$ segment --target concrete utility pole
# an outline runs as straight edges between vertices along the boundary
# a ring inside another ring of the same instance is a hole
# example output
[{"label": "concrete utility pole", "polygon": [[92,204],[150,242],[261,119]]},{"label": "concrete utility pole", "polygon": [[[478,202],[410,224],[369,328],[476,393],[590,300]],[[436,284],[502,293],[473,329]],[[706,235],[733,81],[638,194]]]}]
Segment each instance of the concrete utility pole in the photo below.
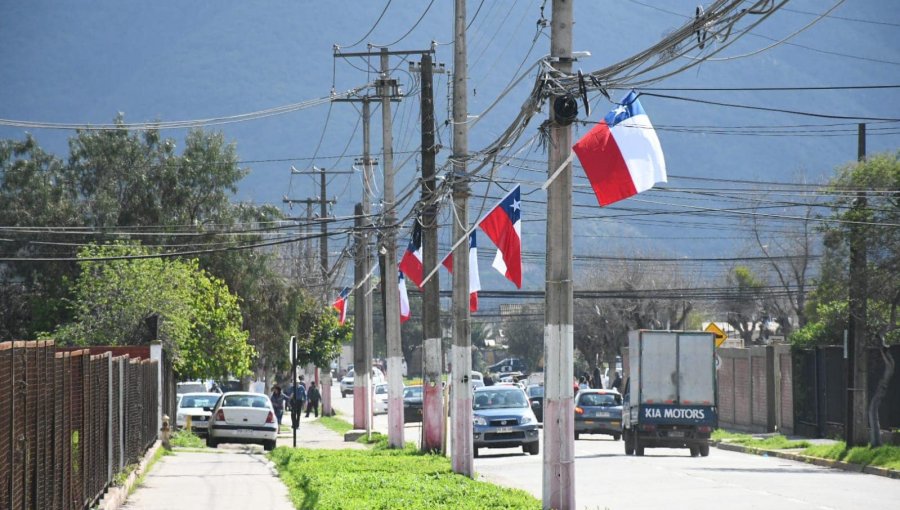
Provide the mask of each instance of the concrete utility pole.
[{"label": "concrete utility pole", "polygon": [[[471,349],[469,295],[469,242],[458,243],[453,255],[452,292],[453,326],[453,343],[451,353],[451,412],[452,465],[454,472],[474,478],[473,457],[473,441],[472,388],[469,378],[471,371]],[[467,92],[466,0],[455,0],[453,103],[453,196],[455,218],[453,222],[453,241],[467,237],[469,226],[467,205],[469,192],[468,177],[466,176],[468,151]]]},{"label": "concrete utility pole", "polygon": [[[543,472],[543,509],[570,510],[575,509],[574,459],[573,336],[572,195],[572,164],[567,162],[564,169],[547,189],[546,256],[546,296],[544,341],[545,363],[545,396]],[[570,75],[572,66],[573,0],[553,0],[551,27],[551,57],[553,68]],[[550,136],[548,160],[548,174],[552,175],[567,159],[571,151],[572,134],[570,125],[561,126],[556,123],[553,105],[555,97],[550,97]]]},{"label": "concrete utility pole", "polygon": [[[867,379],[867,329],[866,325],[868,284],[866,267],[867,263],[866,241],[860,225],[851,225],[850,242],[849,294],[849,338],[847,368],[848,387],[847,392],[847,403],[845,423],[845,440],[848,447],[865,445],[868,441],[866,412],[868,404]],[[866,159],[866,139],[865,124],[861,123],[858,127],[858,162],[863,163]],[[865,191],[858,191],[854,210],[863,211],[867,208],[867,197]]]},{"label": "concrete utility pole", "polygon": [[398,95],[396,81],[390,79],[389,56],[387,48],[382,48],[380,56],[381,76],[377,85],[377,95],[380,96],[382,109],[384,193],[384,231],[382,242],[385,263],[383,284],[385,334],[387,347],[388,395],[388,441],[391,448],[402,448],[404,443],[402,357],[399,309],[399,289],[395,282],[397,258],[396,247],[396,225],[392,135],[391,99]]},{"label": "concrete utility pole", "polygon": [[[442,368],[441,358],[440,289],[439,275],[435,273],[424,285],[422,294],[423,362],[423,427],[421,447],[422,451],[440,451],[443,444],[443,398],[440,385]],[[431,53],[424,53],[422,57],[420,69],[421,75],[422,190],[422,201],[426,204],[422,216],[423,274],[430,274],[438,265],[437,207],[433,200],[436,188],[435,173],[435,159],[436,153],[434,125],[433,80],[433,62]]]}]

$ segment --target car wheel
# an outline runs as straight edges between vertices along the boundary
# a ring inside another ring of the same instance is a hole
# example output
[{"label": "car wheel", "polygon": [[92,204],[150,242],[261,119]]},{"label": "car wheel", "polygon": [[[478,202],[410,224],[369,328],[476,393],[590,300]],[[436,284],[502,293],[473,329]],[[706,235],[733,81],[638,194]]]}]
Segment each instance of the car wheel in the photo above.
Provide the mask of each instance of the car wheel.
[{"label": "car wheel", "polygon": [[274,440],[268,440],[263,442],[263,446],[265,451],[271,451],[275,449],[276,443]]},{"label": "car wheel", "polygon": [[628,455],[633,455],[634,451],[633,434],[627,430],[626,430],[624,434],[625,454]]},{"label": "car wheel", "polygon": [[473,454],[474,458],[479,458],[479,448],[474,448],[473,450]]},{"label": "car wheel", "polygon": [[580,435],[580,433],[579,432],[575,432],[574,435],[574,439],[577,440],[579,439]]},{"label": "car wheel", "polygon": [[528,451],[529,455],[538,455],[540,452],[540,443],[536,441],[536,442],[530,444]]},{"label": "car wheel", "polygon": [[212,448],[217,448],[218,444],[218,442],[214,439],[208,436],[207,435],[206,442],[207,447]]},{"label": "car wheel", "polygon": [[710,449],[709,444],[707,443],[705,444],[701,444],[699,447],[699,452],[701,456],[705,457],[709,455]]},{"label": "car wheel", "polygon": [[621,437],[621,434],[613,434],[612,438],[613,436],[614,441],[619,441]]},{"label": "car wheel", "polygon": [[696,446],[690,446],[689,448],[691,457],[696,457],[700,455],[699,448]]}]

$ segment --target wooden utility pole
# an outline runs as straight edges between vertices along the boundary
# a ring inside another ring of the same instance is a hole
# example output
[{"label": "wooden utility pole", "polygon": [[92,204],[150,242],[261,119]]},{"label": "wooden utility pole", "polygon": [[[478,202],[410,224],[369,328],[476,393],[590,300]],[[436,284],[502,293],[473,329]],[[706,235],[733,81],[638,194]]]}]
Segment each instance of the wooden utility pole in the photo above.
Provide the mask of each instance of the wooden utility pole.
[{"label": "wooden utility pole", "polygon": [[[849,338],[847,368],[847,403],[845,425],[846,429],[845,438],[848,447],[865,445],[868,441],[867,426],[867,407],[868,401],[867,382],[867,329],[866,325],[867,305],[867,263],[866,240],[863,231],[864,227],[858,224],[851,224],[850,231],[849,306]],[[866,142],[865,123],[858,125],[858,162],[863,163],[866,159]],[[856,219],[860,222],[867,205],[867,197],[865,191],[858,191],[854,209],[860,213]]]},{"label": "wooden utility pole", "polygon": [[[451,351],[451,431],[452,465],[454,472],[474,478],[473,457],[473,437],[472,388],[469,378],[471,371],[471,349],[469,295],[469,243],[465,241],[456,245],[453,254],[452,292],[453,328],[453,343]],[[469,229],[468,212],[469,183],[466,173],[468,152],[467,89],[466,0],[456,0],[454,14],[453,139],[453,201],[455,218],[452,222],[454,242],[462,238],[467,238]]]},{"label": "wooden utility pole", "polygon": [[[570,161],[547,189],[546,253],[546,290],[544,351],[545,355],[545,387],[543,475],[543,509],[570,510],[575,509],[574,460],[573,327],[572,204],[572,166]],[[551,59],[553,67],[567,76],[572,70],[573,0],[553,0],[551,27]],[[550,96],[550,136],[548,160],[548,175],[552,175],[569,157],[572,144],[571,125],[562,126],[556,122],[553,105],[557,96]]]}]

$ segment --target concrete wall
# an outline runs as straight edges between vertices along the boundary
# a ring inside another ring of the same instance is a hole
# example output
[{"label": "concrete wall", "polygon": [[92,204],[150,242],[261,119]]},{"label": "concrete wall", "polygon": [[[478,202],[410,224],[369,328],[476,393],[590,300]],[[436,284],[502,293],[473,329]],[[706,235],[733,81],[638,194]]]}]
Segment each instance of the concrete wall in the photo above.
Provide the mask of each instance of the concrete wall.
[{"label": "concrete wall", "polygon": [[751,432],[772,432],[777,429],[785,433],[793,433],[793,406],[790,350],[788,346],[758,346],[747,348],[719,348],[717,352],[721,360],[718,376],[719,427],[723,428]]}]

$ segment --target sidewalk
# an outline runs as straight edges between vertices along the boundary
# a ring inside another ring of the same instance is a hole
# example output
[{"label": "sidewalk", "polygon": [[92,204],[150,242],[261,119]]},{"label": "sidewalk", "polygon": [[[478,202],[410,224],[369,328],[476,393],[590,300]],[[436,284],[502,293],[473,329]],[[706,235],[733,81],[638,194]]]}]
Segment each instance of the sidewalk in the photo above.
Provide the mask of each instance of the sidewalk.
[{"label": "sidewalk", "polygon": [[[313,416],[309,418],[301,417],[300,425],[297,431],[297,447],[315,449],[367,449],[365,445],[355,442],[345,442],[343,436],[319,423]],[[293,447],[293,430],[289,429],[285,432],[284,425],[290,426],[290,416],[287,412],[282,421],[282,430],[277,437],[276,446]]]}]

